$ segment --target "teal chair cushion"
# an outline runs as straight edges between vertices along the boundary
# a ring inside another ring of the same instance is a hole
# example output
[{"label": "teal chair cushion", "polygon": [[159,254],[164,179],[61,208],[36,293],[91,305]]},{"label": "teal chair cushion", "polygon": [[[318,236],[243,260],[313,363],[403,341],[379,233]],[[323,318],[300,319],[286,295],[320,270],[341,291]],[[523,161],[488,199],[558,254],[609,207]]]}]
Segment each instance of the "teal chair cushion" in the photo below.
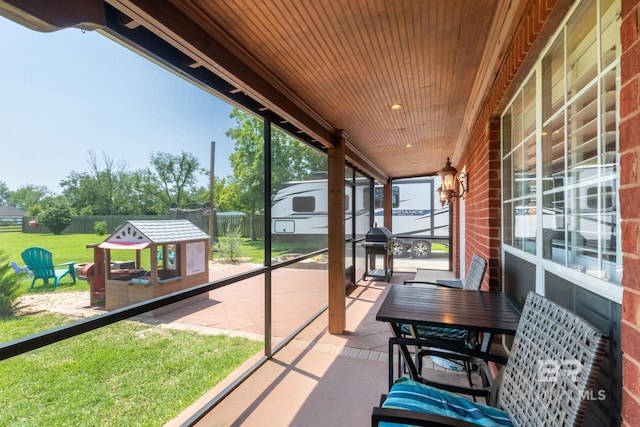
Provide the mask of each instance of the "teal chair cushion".
[{"label": "teal chair cushion", "polygon": [[[440,415],[461,420],[481,426],[509,426],[513,425],[506,413],[496,408],[471,401],[459,395],[419,383],[408,378],[404,377],[398,379],[392,387],[382,407],[387,408],[400,409],[433,414]],[[392,427],[397,427],[402,424],[383,422],[379,426]]]},{"label": "teal chair cushion", "polygon": [[[467,335],[467,331],[466,330],[443,327],[416,325],[416,332],[419,338],[433,338],[460,341],[464,340]],[[402,324],[402,332],[405,334],[410,334],[409,324]]]}]

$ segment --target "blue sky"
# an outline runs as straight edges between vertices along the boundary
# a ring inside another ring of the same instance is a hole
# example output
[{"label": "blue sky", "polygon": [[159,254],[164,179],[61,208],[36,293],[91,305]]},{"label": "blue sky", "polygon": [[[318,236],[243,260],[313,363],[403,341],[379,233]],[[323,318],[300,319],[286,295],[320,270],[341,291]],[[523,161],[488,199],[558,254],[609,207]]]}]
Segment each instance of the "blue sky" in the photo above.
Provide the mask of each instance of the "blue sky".
[{"label": "blue sky", "polygon": [[[38,33],[0,17],[0,52],[3,64],[0,73],[0,178],[12,191],[26,184],[43,185],[56,193],[60,193],[59,182],[72,171],[87,172],[90,149],[101,159],[103,153],[133,170],[147,167],[151,150],[179,154],[181,150],[194,154],[205,168],[209,168],[211,140],[216,142],[215,176],[224,176],[231,173],[228,158],[233,150],[233,143],[224,133],[235,125],[229,117],[232,106],[102,35],[98,33],[69,29],[51,33]],[[207,186],[208,179],[203,177],[200,182]]]}]

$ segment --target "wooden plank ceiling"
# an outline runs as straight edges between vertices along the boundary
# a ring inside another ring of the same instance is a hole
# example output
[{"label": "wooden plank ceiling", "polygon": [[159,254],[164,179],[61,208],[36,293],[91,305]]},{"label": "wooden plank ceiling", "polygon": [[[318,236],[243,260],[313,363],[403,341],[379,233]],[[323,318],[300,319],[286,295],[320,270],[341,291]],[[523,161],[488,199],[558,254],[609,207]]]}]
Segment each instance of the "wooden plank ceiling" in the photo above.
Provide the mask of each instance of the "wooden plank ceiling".
[{"label": "wooden plank ceiling", "polygon": [[[231,0],[220,1],[198,0],[187,2],[172,0],[173,4],[205,29],[213,38],[220,39],[240,57],[251,57],[270,74],[267,78],[287,88],[301,100],[304,108],[311,109],[335,129],[345,130],[352,145],[389,177],[398,177],[428,174],[442,167],[447,157],[454,157],[456,146],[468,142],[462,140],[466,112],[473,113],[471,99],[476,82],[492,27],[498,4],[496,0],[313,0],[271,0],[265,1]],[[401,109],[391,110],[393,104],[401,104]]]},{"label": "wooden plank ceiling", "polygon": [[[333,136],[341,129],[348,135],[347,153],[375,177],[394,178],[432,174],[442,167],[447,157],[451,157],[455,167],[464,157],[470,131],[498,69],[528,0],[167,0],[105,0],[108,4],[130,19],[125,25],[130,29],[142,25],[192,59],[194,67],[205,67],[324,145],[331,146]],[[16,0],[0,1],[6,13],[14,13]],[[64,0],[68,3],[88,4],[78,0]],[[98,6],[103,0],[91,0],[90,4]],[[395,103],[402,108],[391,109]]]}]

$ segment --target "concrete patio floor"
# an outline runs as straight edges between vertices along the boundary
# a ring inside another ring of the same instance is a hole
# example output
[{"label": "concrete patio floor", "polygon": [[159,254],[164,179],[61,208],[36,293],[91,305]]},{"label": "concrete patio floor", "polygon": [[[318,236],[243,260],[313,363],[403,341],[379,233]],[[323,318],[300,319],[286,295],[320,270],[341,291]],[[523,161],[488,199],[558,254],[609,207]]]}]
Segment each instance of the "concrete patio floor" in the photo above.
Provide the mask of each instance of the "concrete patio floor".
[{"label": "concrete patio floor", "polygon": [[[415,276],[415,267],[409,259],[397,264],[405,272],[394,272],[389,283],[379,280],[363,280],[351,288],[346,298],[346,331],[341,335],[328,334],[328,312],[323,312],[308,326],[199,421],[198,426],[369,426],[372,407],[378,405],[381,394],[388,392],[388,340],[390,333],[388,325],[374,318],[389,288]],[[210,334],[221,333],[264,341],[264,278],[260,276],[209,292],[209,299],[194,302],[153,318],[140,318],[146,322],[169,328],[186,329]],[[281,268],[272,273],[272,346],[277,344],[320,310],[327,302],[327,270]],[[261,358],[262,352],[251,359],[166,425],[172,427],[181,425]],[[425,366],[431,379],[466,383],[466,377],[462,372],[447,371],[427,361]],[[245,264],[213,268],[210,272],[211,281],[251,270],[257,266]],[[63,313],[88,316],[99,314],[102,310],[85,302],[59,308]],[[452,272],[437,269],[448,267],[448,261],[435,257],[429,263],[420,263],[419,268],[433,268],[433,278],[453,278]]]},{"label": "concrete patio floor", "polygon": [[[324,313],[298,334],[294,340],[277,353],[203,418],[197,426],[369,426],[372,407],[378,404],[381,394],[388,392],[388,339],[391,332],[386,324],[375,320],[376,312],[390,286],[412,278],[415,273],[394,273],[389,283],[383,281],[365,280],[356,285],[347,297],[347,327],[344,334],[332,335],[327,332],[328,314]],[[216,309],[214,304],[197,313],[181,314],[182,309],[173,312],[162,319],[173,324],[204,323],[215,316],[210,310]],[[233,381],[237,375],[231,375],[166,426],[178,426]],[[464,383],[466,377],[462,373],[446,371],[428,362],[426,369],[434,368],[431,378],[445,376]],[[452,272],[434,270],[434,278],[452,278]],[[254,364],[258,356],[237,370],[236,374]],[[293,327],[276,324],[272,329],[285,331]],[[288,304],[297,304],[296,293],[283,292],[295,299]],[[245,305],[246,310],[251,310],[250,305]]]}]

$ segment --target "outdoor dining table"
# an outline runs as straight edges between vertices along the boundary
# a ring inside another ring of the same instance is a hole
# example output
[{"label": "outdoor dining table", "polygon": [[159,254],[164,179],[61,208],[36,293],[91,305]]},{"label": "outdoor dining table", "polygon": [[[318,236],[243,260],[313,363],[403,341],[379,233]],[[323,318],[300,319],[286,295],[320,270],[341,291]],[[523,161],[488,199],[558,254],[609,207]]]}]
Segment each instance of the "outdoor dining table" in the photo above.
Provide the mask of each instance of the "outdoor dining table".
[{"label": "outdoor dining table", "polygon": [[[492,337],[497,334],[515,335],[521,313],[519,305],[504,292],[478,291],[441,287],[421,287],[394,285],[390,289],[376,315],[378,321],[388,322],[394,334],[389,341],[389,386],[393,384],[393,347],[398,344],[412,379],[422,381],[421,374],[417,370],[408,347],[413,345],[447,350],[489,361],[506,364],[506,357],[490,353]],[[407,338],[402,329],[402,325],[420,325],[461,329],[481,333],[483,338],[479,348],[470,348],[457,341],[439,339]]]}]

